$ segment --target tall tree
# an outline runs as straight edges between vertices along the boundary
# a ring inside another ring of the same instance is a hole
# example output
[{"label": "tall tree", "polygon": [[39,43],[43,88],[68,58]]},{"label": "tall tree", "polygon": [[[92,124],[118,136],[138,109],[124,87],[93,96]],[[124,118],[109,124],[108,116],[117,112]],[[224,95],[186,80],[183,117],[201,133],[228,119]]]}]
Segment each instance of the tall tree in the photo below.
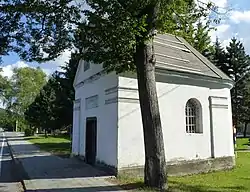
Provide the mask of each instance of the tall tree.
[{"label": "tall tree", "polygon": [[244,87],[242,93],[243,91],[243,103],[241,107],[241,114],[239,118],[240,121],[244,124],[244,128],[243,133],[244,137],[246,137],[248,125],[250,122],[250,86],[249,82],[250,84],[250,79],[248,78],[246,82],[246,86]]},{"label": "tall tree", "polygon": [[39,93],[41,88],[45,85],[46,81],[46,74],[39,68],[34,68],[26,67],[24,68],[15,68],[13,72],[13,75],[10,81],[11,81],[12,90],[11,91],[12,96],[12,100],[9,105],[12,110],[21,115],[23,115],[28,106],[31,104]]},{"label": "tall tree", "polygon": [[25,112],[25,118],[31,125],[36,127],[37,128],[41,128],[45,130],[45,136],[47,136],[47,134],[48,130],[52,130],[58,128],[59,125],[56,124],[56,119],[57,117],[55,111],[56,107],[55,103],[56,97],[56,91],[58,87],[58,82],[56,81],[56,77],[57,73],[54,73],[47,83],[40,91],[40,92],[35,99],[33,103],[29,105],[29,106]]},{"label": "tall tree", "polygon": [[191,42],[191,43],[200,53],[206,57],[211,60],[212,54],[211,38],[209,34],[210,31],[214,29],[210,27],[210,22],[208,22],[205,24],[204,24],[200,21],[198,22],[193,35],[193,42]]},{"label": "tall tree", "polygon": [[226,74],[229,75],[230,71],[229,73],[229,68],[227,64],[226,56],[226,52],[224,48],[222,46],[218,38],[219,37],[217,37],[213,47],[213,51],[212,58],[211,58],[213,63]]},{"label": "tall tree", "polygon": [[[38,94],[34,102],[30,105],[26,111],[25,116],[26,120],[33,126],[37,128],[43,128],[47,131],[48,129],[52,130],[64,128],[69,128],[72,126],[73,116],[73,108],[74,92],[73,83],[75,75],[79,61],[79,54],[80,53],[76,52],[71,54],[71,58],[67,64],[63,67],[63,72],[57,72],[53,73],[48,82],[41,90],[39,96]],[[67,130],[70,131],[70,129]]]},{"label": "tall tree", "polygon": [[11,87],[11,83],[9,79],[8,78],[1,75],[0,76],[0,98],[4,106],[8,103],[10,97]]},{"label": "tall tree", "polygon": [[[5,1],[0,1],[0,57],[13,51],[19,54],[22,59],[29,61],[35,60],[39,62],[42,60],[51,60],[59,56],[63,51],[71,46],[72,38],[72,34],[74,30],[74,26],[81,21],[81,11],[74,0],[56,0],[52,1],[42,0],[17,0]],[[53,44],[51,41],[53,38]]]},{"label": "tall tree", "polygon": [[12,117],[14,122],[15,120],[17,124],[19,124],[21,128],[25,128],[26,124],[26,122],[24,118],[24,113],[28,107],[34,100],[35,99],[37,94],[39,94],[41,88],[45,84],[46,80],[46,74],[39,68],[35,69],[27,67],[25,68],[15,68],[13,72],[13,76],[9,79],[7,79],[7,82],[4,87],[2,93],[2,100],[6,109],[10,112],[8,117]]},{"label": "tall tree", "polygon": [[[79,62],[80,58],[79,56],[79,52],[73,52],[75,53],[71,53],[71,57],[69,61],[66,64],[66,66],[62,67],[63,71],[60,76],[57,80],[60,82],[61,88],[59,92],[57,92],[57,97],[56,104],[58,111],[58,115],[60,115],[60,117],[61,127],[66,126],[64,127],[71,126],[72,126],[73,118],[73,102],[75,97],[75,93],[73,85],[74,80],[76,72]],[[61,108],[58,107],[61,106]]]},{"label": "tall tree", "polygon": [[237,126],[239,122],[239,118],[242,113],[243,99],[243,91],[246,85],[246,82],[250,68],[250,62],[249,57],[245,52],[245,50],[243,44],[235,38],[232,38],[230,44],[226,48],[227,52],[226,53],[226,67],[228,68],[227,73],[227,75],[233,79],[235,83],[235,84],[232,90],[231,89],[232,103],[233,117],[235,125]]}]

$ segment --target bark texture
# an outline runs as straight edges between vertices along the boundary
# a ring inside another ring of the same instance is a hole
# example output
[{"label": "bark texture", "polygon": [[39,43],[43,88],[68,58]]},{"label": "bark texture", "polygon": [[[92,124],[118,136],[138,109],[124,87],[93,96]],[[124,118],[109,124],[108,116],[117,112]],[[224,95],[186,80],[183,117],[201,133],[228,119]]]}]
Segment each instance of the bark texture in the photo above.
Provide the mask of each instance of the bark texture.
[{"label": "bark texture", "polygon": [[153,45],[153,40],[150,41],[138,43],[136,50],[136,62],[137,70],[138,86],[140,103],[142,118],[144,136],[145,154],[145,160],[144,181],[147,186],[162,189],[166,186],[167,182],[166,175],[166,165],[164,147],[163,136],[160,115],[158,101],[156,86],[155,75],[155,61]]}]

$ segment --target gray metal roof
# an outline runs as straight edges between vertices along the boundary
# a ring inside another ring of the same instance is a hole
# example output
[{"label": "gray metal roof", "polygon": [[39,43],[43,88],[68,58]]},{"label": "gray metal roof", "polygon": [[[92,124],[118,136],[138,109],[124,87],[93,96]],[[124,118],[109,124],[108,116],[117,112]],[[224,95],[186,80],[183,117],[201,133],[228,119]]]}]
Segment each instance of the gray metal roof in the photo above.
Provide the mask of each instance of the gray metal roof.
[{"label": "gray metal roof", "polygon": [[156,67],[174,71],[191,73],[220,79],[232,81],[229,77],[225,74],[213,64],[205,57],[195,49],[183,38],[172,35],[166,34],[157,34],[154,39],[154,46],[156,58]]}]

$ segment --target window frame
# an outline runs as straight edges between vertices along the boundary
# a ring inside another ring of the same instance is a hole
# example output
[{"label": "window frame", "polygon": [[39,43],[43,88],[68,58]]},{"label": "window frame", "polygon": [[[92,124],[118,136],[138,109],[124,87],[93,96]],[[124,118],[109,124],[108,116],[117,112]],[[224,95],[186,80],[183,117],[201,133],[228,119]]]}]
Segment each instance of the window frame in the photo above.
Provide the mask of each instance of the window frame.
[{"label": "window frame", "polygon": [[196,99],[195,98],[191,98],[186,102],[185,109],[185,121],[186,133],[189,134],[203,134],[202,117],[202,107],[200,102]]}]

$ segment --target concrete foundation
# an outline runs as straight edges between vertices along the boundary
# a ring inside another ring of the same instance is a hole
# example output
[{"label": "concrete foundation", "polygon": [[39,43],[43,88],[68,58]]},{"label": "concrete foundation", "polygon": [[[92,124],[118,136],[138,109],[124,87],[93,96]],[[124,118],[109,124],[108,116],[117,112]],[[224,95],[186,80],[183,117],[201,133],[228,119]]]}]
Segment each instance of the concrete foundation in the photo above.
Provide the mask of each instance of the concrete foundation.
[{"label": "concrete foundation", "polygon": [[[184,161],[172,162],[168,162],[167,165],[167,172],[169,176],[180,176],[204,173],[221,170],[227,170],[232,169],[235,165],[235,157],[231,156],[229,157],[211,158],[203,160]],[[144,173],[144,166],[139,166],[137,167],[133,167],[123,168],[118,170],[118,175],[122,174],[120,175],[127,174],[133,177],[143,177]]]}]

